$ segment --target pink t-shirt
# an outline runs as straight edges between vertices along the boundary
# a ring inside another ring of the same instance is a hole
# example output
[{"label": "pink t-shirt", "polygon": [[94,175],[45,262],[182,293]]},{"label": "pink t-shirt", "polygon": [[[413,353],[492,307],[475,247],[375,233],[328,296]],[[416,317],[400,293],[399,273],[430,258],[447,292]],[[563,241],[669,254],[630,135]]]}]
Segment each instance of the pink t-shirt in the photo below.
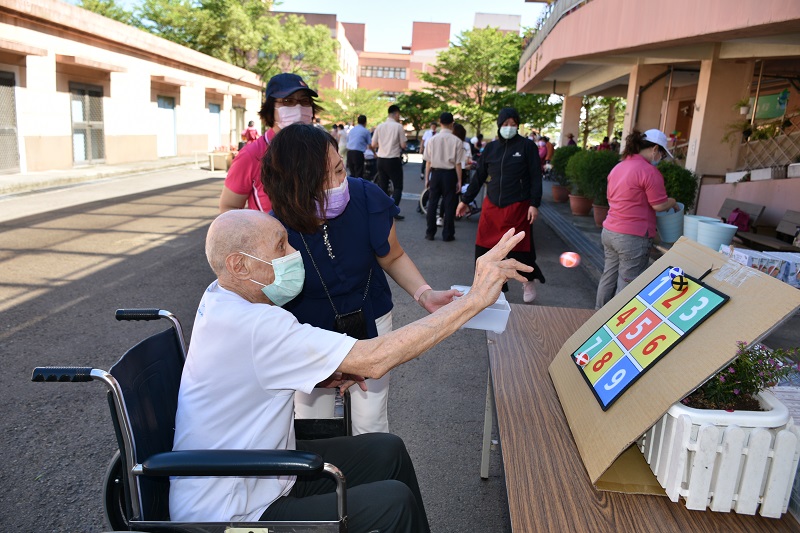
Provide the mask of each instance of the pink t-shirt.
[{"label": "pink t-shirt", "polygon": [[225,179],[225,186],[236,194],[247,195],[247,208],[268,213],[271,209],[271,202],[264,190],[261,181],[261,161],[268,149],[269,145],[276,133],[270,128],[256,141],[245,146],[235,157]]},{"label": "pink t-shirt", "polygon": [[603,224],[604,228],[617,233],[641,236],[654,237],[656,233],[656,213],[651,206],[661,204],[667,201],[668,197],[665,189],[663,175],[649,162],[639,154],[628,157],[613,168],[608,177],[607,197],[610,209],[608,215]]}]

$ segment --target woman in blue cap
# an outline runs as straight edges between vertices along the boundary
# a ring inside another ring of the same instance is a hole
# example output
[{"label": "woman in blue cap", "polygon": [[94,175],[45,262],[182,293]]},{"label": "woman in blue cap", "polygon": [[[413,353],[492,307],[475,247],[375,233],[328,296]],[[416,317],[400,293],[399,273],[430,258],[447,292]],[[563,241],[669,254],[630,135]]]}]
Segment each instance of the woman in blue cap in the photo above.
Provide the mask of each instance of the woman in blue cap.
[{"label": "woman in blue cap", "polygon": [[234,159],[226,177],[219,203],[220,212],[236,209],[247,208],[267,212],[271,211],[272,205],[261,184],[261,161],[274,137],[283,128],[294,123],[311,124],[315,116],[321,109],[315,99],[319,94],[310,88],[299,75],[288,73],[283,73],[272,77],[268,82],[265,92],[265,100],[259,112],[260,116],[268,128],[263,136],[243,148]]}]

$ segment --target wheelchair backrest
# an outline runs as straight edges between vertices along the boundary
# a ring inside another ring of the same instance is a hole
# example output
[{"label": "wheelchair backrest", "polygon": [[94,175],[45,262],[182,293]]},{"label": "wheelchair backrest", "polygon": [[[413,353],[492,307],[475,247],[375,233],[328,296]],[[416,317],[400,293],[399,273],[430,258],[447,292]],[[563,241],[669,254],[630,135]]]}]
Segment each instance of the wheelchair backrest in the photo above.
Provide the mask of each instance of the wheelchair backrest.
[{"label": "wheelchair backrest", "polygon": [[[140,464],[152,455],[172,450],[179,388],[184,361],[184,356],[177,332],[171,328],[144,340],[126,352],[109,371],[118,382],[124,399],[124,412],[120,416],[128,420],[120,426],[129,428],[132,442],[134,464]],[[141,510],[134,510],[134,515],[139,515],[139,520],[149,520],[164,521],[169,520],[169,478],[161,478],[130,475],[131,464],[125,464],[130,489],[137,492]],[[124,439],[119,439],[123,458],[127,457],[124,448]]]}]

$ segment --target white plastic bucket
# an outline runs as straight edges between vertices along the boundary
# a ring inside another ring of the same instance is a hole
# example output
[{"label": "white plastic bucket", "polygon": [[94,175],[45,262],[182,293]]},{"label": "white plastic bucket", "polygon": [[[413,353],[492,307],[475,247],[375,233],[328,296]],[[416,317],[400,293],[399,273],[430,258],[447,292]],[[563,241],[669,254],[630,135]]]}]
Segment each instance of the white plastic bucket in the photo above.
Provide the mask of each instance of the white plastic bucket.
[{"label": "white plastic bucket", "polygon": [[698,221],[717,222],[720,220],[715,218],[697,215],[687,215],[684,216],[683,221],[684,226],[683,231],[684,236],[696,242],[697,240]]},{"label": "white plastic bucket", "polygon": [[697,242],[703,245],[711,248],[716,251],[723,245],[729,245],[739,227],[733,225],[720,222],[698,221]]},{"label": "white plastic bucket", "polygon": [[684,205],[678,202],[676,206],[668,211],[657,212],[657,228],[660,239],[664,243],[673,243],[677,241],[683,233],[684,223]]}]

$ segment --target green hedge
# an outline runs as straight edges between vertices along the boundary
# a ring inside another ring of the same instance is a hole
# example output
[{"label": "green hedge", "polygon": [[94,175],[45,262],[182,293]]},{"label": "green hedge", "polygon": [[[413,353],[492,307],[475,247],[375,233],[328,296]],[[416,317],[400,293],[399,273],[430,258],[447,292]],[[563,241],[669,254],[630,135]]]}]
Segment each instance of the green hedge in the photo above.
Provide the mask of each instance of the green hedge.
[{"label": "green hedge", "polygon": [[559,185],[568,186],[569,182],[566,173],[567,164],[572,156],[581,151],[580,147],[576,145],[564,146],[556,149],[551,160],[552,170],[552,174],[555,180]]},{"label": "green hedge", "polygon": [[696,174],[674,163],[667,161],[662,161],[656,166],[664,178],[666,191],[669,197],[675,198],[678,202],[683,203],[687,212],[694,204],[695,198],[699,180]]},{"label": "green hedge", "polygon": [[572,186],[573,194],[593,198],[596,205],[607,205],[607,178],[609,173],[619,161],[619,156],[616,152],[610,151],[582,150],[569,159],[566,169],[566,174]]}]

